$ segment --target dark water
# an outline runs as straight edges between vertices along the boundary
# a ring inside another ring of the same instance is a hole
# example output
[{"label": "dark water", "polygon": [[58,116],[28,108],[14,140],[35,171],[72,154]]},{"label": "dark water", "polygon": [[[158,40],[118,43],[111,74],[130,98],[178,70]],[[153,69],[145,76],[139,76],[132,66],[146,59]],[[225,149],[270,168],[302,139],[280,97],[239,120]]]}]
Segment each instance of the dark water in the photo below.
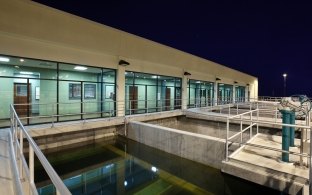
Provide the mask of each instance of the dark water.
[{"label": "dark water", "polygon": [[[45,151],[47,158],[73,194],[179,194],[239,194],[280,194],[280,192],[225,174],[216,169],[173,155],[164,152],[133,141],[118,137],[118,138],[110,141],[102,140],[86,145],[82,145],[69,149],[58,149],[58,151]],[[36,162],[35,178],[39,194],[55,194],[55,190],[41,166]]]}]

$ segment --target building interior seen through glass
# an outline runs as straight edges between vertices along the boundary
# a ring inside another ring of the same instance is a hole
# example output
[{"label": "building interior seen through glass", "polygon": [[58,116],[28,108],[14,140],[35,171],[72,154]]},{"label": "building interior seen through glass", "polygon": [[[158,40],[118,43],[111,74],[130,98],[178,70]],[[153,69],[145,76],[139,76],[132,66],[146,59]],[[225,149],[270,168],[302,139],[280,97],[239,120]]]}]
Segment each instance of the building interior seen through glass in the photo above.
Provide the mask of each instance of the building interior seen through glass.
[{"label": "building interior seen through glass", "polygon": [[141,73],[131,72],[125,72],[126,83],[125,90],[126,110],[126,114],[134,114],[143,113],[156,112],[177,109],[181,109],[181,78],[172,77]]},{"label": "building interior seen through glass", "polygon": [[244,102],[245,100],[245,93],[246,87],[242,86],[235,86],[235,101],[238,102]]},{"label": "building interior seen through glass", "polygon": [[231,103],[233,99],[233,85],[226,84],[220,83],[218,83],[218,100],[217,98],[218,104],[224,104]]},{"label": "building interior seen through glass", "polygon": [[190,79],[188,82],[188,107],[200,107],[209,106],[213,105],[214,91],[214,83],[212,82],[203,81],[195,80]]},{"label": "building interior seen through glass", "polygon": [[[7,125],[0,124],[3,126],[9,126],[9,105],[13,103],[16,111],[21,118],[24,124],[30,124],[105,117],[116,116],[116,70],[82,65],[25,58],[0,55],[0,80],[1,84],[0,91],[0,121],[6,121]],[[161,75],[125,71],[125,115],[175,110],[181,108],[182,97],[181,84],[181,78]],[[195,80],[189,79],[187,88],[188,92],[187,103],[189,107],[200,107],[213,105],[215,103],[214,90],[214,82]],[[233,85],[218,83],[217,94],[218,104],[232,103],[234,97],[237,102],[245,101],[246,87],[242,86],[236,86],[233,90]]]},{"label": "building interior seen through glass", "polygon": [[[103,117],[110,115],[114,117],[115,103],[115,70],[91,67],[84,65],[77,65],[55,62],[7,56],[1,56],[0,61],[0,80],[1,84],[0,91],[0,119],[9,119],[9,105],[13,103],[17,113],[20,117],[31,117],[22,121],[26,124],[50,122],[52,120],[59,121]],[[51,116],[54,115],[60,115],[53,118],[44,116]],[[33,116],[43,116],[39,117],[30,118]]]}]

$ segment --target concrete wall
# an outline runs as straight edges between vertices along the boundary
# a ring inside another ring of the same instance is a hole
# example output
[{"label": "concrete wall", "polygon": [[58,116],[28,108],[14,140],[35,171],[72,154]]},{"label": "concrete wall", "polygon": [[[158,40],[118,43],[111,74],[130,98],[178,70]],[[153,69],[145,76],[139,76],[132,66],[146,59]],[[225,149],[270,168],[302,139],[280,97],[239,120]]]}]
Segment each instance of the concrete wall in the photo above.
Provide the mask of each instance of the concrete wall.
[{"label": "concrete wall", "polygon": [[118,61],[121,59],[127,60],[131,65],[126,67],[126,70],[131,71],[150,73],[161,73],[170,76],[182,77],[185,70],[192,74],[187,78],[215,82],[216,77],[220,78],[222,83],[231,84],[236,80],[240,86],[250,84],[251,97],[257,97],[258,93],[258,82],[257,78],[221,65],[175,49],[111,28],[67,13],[27,0],[2,0],[0,8],[0,54],[19,56],[56,61],[118,69]]},{"label": "concrete wall", "polygon": [[106,138],[109,140],[113,138],[116,134],[116,126],[111,126],[113,127],[106,127],[95,129],[91,129],[83,131],[77,131],[68,133],[64,132],[64,133],[35,137],[34,139],[39,147],[43,150],[44,149],[48,149],[66,146],[74,144],[77,144],[90,141],[93,141],[97,139]]},{"label": "concrete wall", "polygon": [[[225,157],[225,140],[209,136],[192,133],[159,126],[134,121],[129,123],[127,131],[127,137],[134,140],[147,145],[181,157],[189,159],[198,162],[220,169],[221,167],[221,162]],[[234,145],[231,149],[237,149]]]}]

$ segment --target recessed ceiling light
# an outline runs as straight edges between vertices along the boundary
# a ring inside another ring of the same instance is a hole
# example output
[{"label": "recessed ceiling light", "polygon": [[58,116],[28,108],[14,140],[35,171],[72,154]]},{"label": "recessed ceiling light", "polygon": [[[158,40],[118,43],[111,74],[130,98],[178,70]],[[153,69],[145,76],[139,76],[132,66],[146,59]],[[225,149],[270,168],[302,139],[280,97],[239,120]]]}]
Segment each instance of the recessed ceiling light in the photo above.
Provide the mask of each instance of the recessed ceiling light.
[{"label": "recessed ceiling light", "polygon": [[75,66],[74,69],[77,70],[86,70],[87,68],[88,67],[79,66]]},{"label": "recessed ceiling light", "polygon": [[155,75],[153,75],[152,78],[157,78],[157,76]]},{"label": "recessed ceiling light", "polygon": [[20,74],[24,74],[31,75],[34,73],[32,72],[20,72]]},{"label": "recessed ceiling light", "polygon": [[20,59],[20,62],[24,62],[24,59]]},{"label": "recessed ceiling light", "polygon": [[9,58],[5,57],[0,57],[0,61],[3,62],[9,62],[11,60]]}]

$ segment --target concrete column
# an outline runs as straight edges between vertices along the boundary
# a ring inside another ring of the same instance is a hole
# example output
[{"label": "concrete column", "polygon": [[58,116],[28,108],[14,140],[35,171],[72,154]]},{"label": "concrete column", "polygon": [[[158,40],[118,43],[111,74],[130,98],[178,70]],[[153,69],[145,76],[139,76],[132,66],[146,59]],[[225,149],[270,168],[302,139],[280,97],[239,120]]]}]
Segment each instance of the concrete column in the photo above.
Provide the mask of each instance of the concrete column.
[{"label": "concrete column", "polygon": [[236,85],[233,85],[233,91],[232,98],[232,102],[233,104],[236,100],[236,96],[235,98],[236,92]]},{"label": "concrete column", "polygon": [[249,85],[246,85],[245,90],[245,98],[244,96],[245,100],[244,99],[245,102],[249,101],[248,97],[249,91]]},{"label": "concrete column", "polygon": [[116,98],[117,104],[116,102],[117,112],[117,116],[125,116],[125,67],[123,66],[118,66],[117,72],[116,87]]},{"label": "concrete column", "polygon": [[182,110],[187,109],[187,104],[189,100],[188,101],[189,96],[187,92],[188,82],[188,77],[184,75],[182,78],[182,98],[181,96],[182,100]]},{"label": "concrete column", "polygon": [[213,102],[214,100],[213,105],[216,106],[217,105],[218,93],[218,82],[215,82],[214,85],[214,98]]}]

